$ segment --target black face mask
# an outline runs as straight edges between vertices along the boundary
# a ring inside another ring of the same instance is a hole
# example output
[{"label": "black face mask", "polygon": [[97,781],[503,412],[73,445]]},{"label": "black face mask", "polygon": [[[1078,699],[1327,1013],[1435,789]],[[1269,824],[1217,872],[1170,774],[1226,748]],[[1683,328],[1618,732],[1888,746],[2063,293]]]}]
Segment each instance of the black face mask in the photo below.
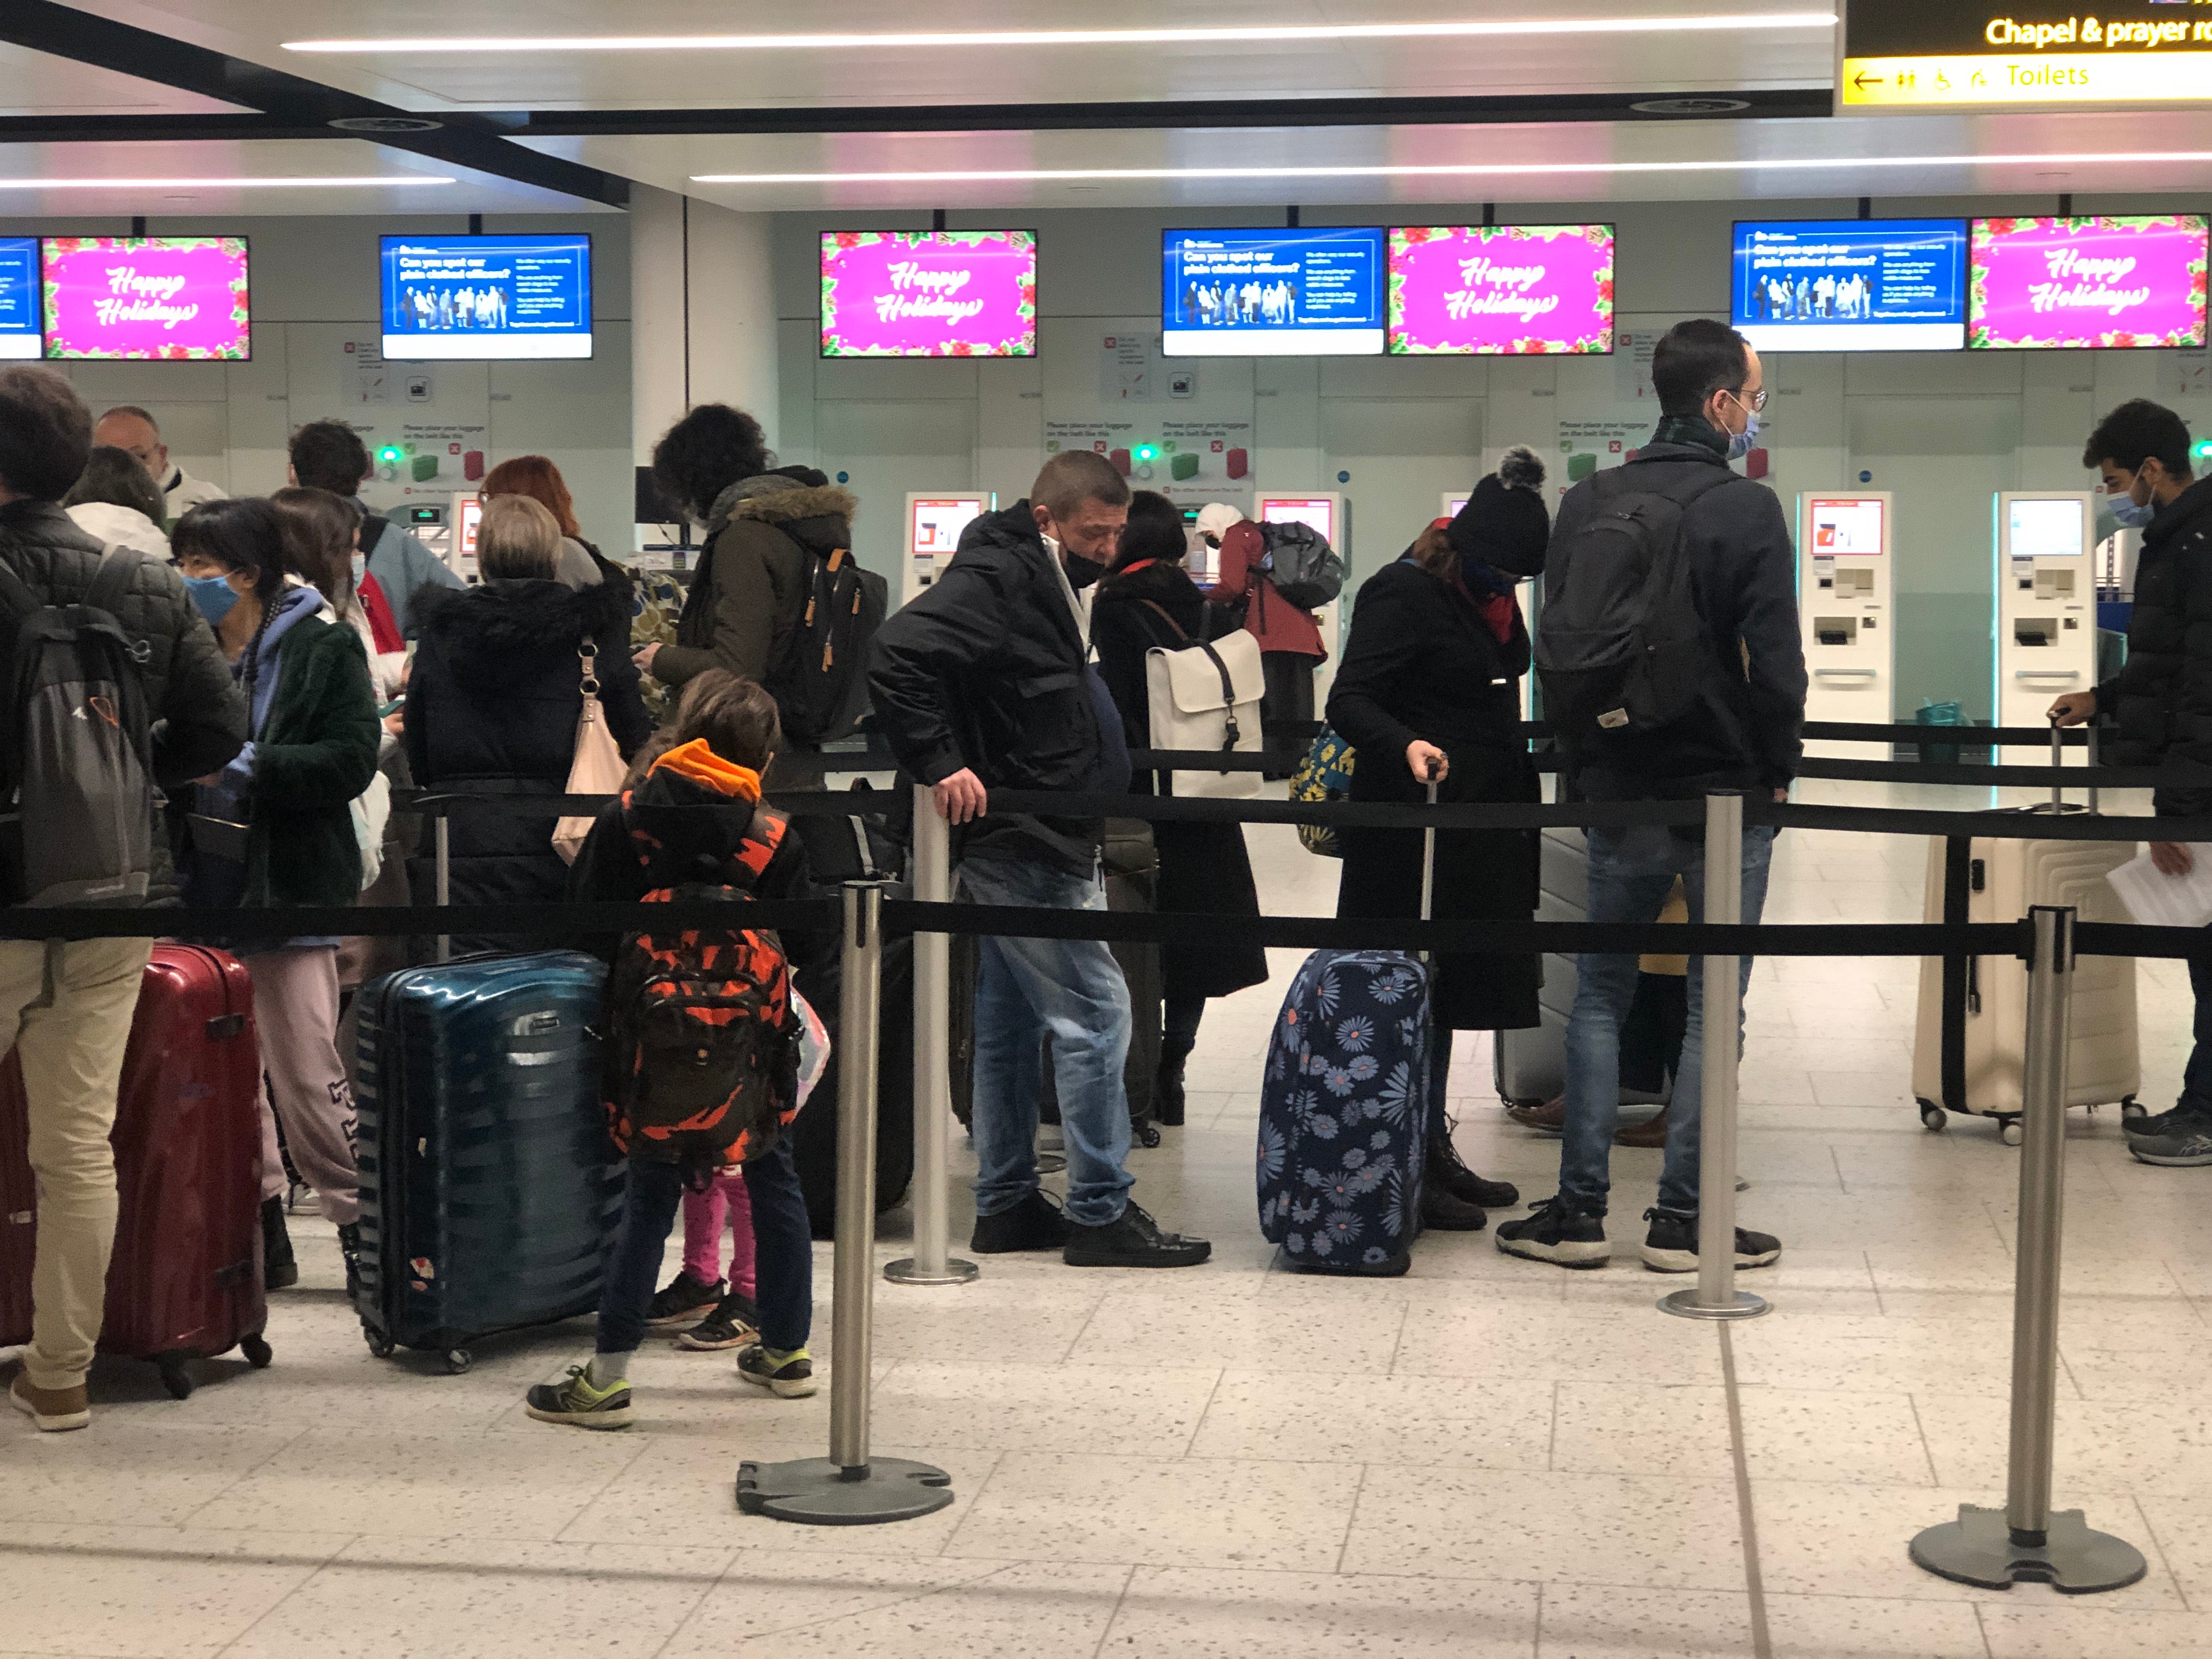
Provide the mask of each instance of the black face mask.
[{"label": "black face mask", "polygon": [[1063,550],[1064,567],[1072,586],[1079,592],[1099,581],[1107,568],[1106,562],[1088,558],[1067,550]]}]

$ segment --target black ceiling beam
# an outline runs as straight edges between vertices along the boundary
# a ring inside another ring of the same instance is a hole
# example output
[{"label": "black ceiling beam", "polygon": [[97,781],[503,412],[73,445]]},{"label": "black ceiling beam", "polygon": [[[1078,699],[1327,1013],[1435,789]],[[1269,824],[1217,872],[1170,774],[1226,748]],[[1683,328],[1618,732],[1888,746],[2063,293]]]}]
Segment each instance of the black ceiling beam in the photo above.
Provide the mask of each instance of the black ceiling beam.
[{"label": "black ceiling beam", "polygon": [[[248,135],[352,137],[529,185],[617,207],[627,207],[630,186],[625,179],[506,142],[502,124],[475,114],[414,112],[50,0],[8,0],[0,8],[0,40],[244,106],[276,120],[280,129]],[[431,131],[337,133],[327,126],[331,120],[380,118],[432,119],[442,124]],[[167,117],[173,125],[157,136],[173,141],[240,136],[217,125],[235,116]],[[120,136],[94,130],[89,120],[80,120],[59,135],[64,138]],[[131,136],[155,137],[149,130]]]},{"label": "black ceiling beam", "polygon": [[285,117],[257,112],[210,114],[118,114],[0,116],[0,143],[106,142],[181,143],[214,139],[359,139],[362,135],[335,130],[324,122],[304,126]]}]

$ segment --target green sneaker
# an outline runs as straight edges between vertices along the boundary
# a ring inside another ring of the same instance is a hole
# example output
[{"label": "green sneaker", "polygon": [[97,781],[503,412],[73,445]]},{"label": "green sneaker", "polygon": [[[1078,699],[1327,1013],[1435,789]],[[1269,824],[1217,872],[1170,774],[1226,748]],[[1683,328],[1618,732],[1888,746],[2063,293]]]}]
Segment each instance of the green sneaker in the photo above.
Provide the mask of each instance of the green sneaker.
[{"label": "green sneaker", "polygon": [[817,1390],[811,1358],[805,1347],[780,1355],[756,1344],[741,1350],[736,1363],[738,1374],[743,1379],[784,1398],[801,1398],[812,1395]]},{"label": "green sneaker", "polygon": [[560,1383],[535,1385],[529,1389],[525,1404],[527,1415],[538,1420],[593,1430],[611,1430],[628,1427],[632,1420],[631,1396],[628,1382],[617,1382],[603,1391],[592,1389],[586,1377],[585,1366],[570,1366],[565,1379]]}]

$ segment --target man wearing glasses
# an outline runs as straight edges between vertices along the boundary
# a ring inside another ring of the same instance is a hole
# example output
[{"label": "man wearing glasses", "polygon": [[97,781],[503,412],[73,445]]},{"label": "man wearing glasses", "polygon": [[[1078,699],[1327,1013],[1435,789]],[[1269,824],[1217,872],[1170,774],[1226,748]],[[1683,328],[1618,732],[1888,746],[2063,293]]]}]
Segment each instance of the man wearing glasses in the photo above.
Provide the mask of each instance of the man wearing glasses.
[{"label": "man wearing glasses", "polygon": [[[1759,358],[1739,333],[1715,320],[1680,323],[1657,343],[1651,375],[1663,414],[1652,440],[1615,475],[1600,474],[1569,491],[1553,530],[1553,567],[1608,507],[1614,490],[1656,493],[1683,505],[1679,544],[1686,555],[1704,647],[1694,700],[1685,713],[1653,730],[1580,735],[1566,755],[1565,794],[1587,800],[1694,800],[1714,790],[1762,791],[1784,800],[1799,761],[1807,683],[1795,593],[1795,560],[1788,522],[1775,493],[1729,468],[1753,448],[1766,396]],[[1500,1250],[1573,1268],[1601,1267],[1611,1255],[1604,1229],[1620,1087],[1620,1037],[1638,980],[1637,956],[1584,953],[1577,960],[1577,989],[1565,1031],[1566,1088],[1559,1193],[1496,1232]],[[1701,829],[1637,826],[1588,830],[1589,921],[1632,923],[1656,921],[1680,877],[1693,922],[1702,918],[1705,870]],[[1685,1273],[1697,1269],[1702,1020],[1700,975],[1692,961],[1686,1030],[1670,1106],[1662,1173],[1640,1255],[1652,1271]],[[1758,922],[1765,894],[1774,829],[1747,824],[1741,842],[1741,917]],[[1734,1261],[1739,1267],[1766,1266],[1780,1255],[1775,1237],[1738,1228]],[[1540,622],[1539,660],[1553,613],[1547,608]]]}]

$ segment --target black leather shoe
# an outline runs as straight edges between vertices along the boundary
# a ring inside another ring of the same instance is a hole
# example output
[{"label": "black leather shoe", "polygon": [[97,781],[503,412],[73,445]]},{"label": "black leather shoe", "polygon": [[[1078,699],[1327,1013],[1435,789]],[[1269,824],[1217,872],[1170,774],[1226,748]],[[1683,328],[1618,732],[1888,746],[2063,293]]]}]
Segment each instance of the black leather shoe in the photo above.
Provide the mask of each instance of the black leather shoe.
[{"label": "black leather shoe", "polygon": [[1443,1231],[1480,1231],[1487,1225],[1487,1215],[1480,1206],[1469,1203],[1445,1188],[1425,1182],[1421,1196],[1420,1210],[1423,1229]]},{"label": "black leather shoe", "polygon": [[1430,1139],[1427,1146],[1424,1182],[1431,1190],[1443,1189],[1467,1204],[1490,1211],[1512,1208],[1519,1200],[1518,1188],[1508,1182],[1486,1180],[1468,1167],[1448,1135]]},{"label": "black leather shoe", "polygon": [[1133,1201],[1114,1222],[1097,1227],[1072,1224],[1063,1259],[1069,1266],[1170,1268],[1199,1265],[1211,1257],[1211,1242],[1163,1231],[1150,1215]]},{"label": "black leather shoe", "polygon": [[977,1218],[969,1247],[977,1254],[997,1254],[1060,1249],[1070,1238],[1071,1226],[1060,1208],[1041,1193],[1033,1189],[1016,1205],[1005,1212]]}]

